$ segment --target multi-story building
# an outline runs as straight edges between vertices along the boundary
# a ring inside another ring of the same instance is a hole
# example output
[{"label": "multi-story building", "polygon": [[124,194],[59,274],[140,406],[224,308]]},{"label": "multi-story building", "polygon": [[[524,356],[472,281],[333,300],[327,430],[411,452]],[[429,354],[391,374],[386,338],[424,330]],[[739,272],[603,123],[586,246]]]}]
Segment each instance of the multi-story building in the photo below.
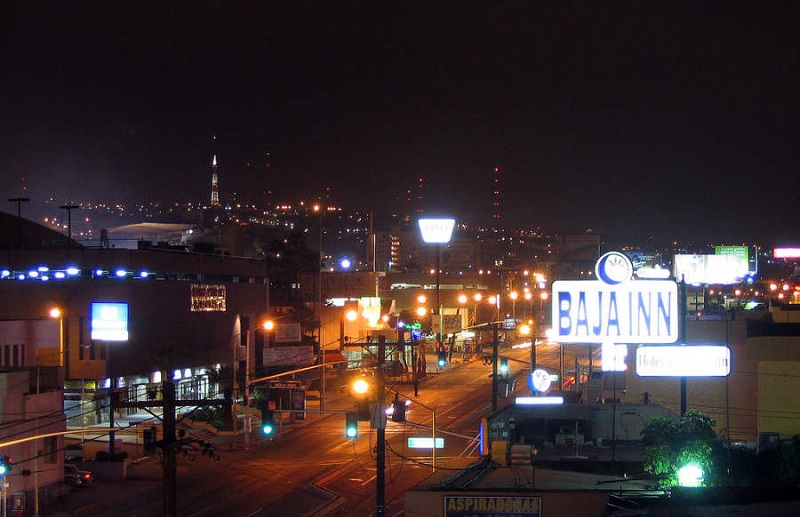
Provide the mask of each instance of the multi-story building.
[{"label": "multi-story building", "polygon": [[[8,369],[62,365],[67,399],[78,397],[87,404],[99,397],[107,397],[111,386],[116,385],[124,398],[143,401],[165,375],[178,382],[179,398],[203,397],[214,391],[209,374],[217,365],[238,365],[242,361],[253,367],[263,359],[263,334],[255,330],[256,321],[269,312],[269,291],[263,261],[157,248],[142,249],[86,248],[34,225],[25,228],[26,244],[22,250],[6,242],[6,250],[0,258],[0,319],[17,324],[0,325],[0,365]],[[120,341],[98,339],[92,335],[92,307],[97,301],[124,304],[128,312],[127,339]],[[93,423],[94,413],[70,412],[70,417],[81,418],[81,424]],[[242,357],[242,350],[249,350],[251,358]],[[55,308],[60,310],[55,318],[50,312]]]}]

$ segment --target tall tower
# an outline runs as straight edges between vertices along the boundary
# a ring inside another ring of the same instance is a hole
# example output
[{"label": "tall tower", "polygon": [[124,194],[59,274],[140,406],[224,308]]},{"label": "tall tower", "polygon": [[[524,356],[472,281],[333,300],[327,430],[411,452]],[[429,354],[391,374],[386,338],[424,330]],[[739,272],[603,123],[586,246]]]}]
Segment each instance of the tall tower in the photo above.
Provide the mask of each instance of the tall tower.
[{"label": "tall tower", "polygon": [[417,181],[416,191],[415,206],[415,210],[418,215],[424,213],[426,207],[425,204],[425,181],[423,177],[419,177]]},{"label": "tall tower", "polygon": [[[212,160],[212,168],[211,191],[211,198],[210,203],[211,207],[220,207],[218,185],[218,168],[216,152],[214,152]],[[213,137],[214,143],[216,143],[216,136]]]},{"label": "tall tower", "polygon": [[492,223],[495,228],[500,228],[502,215],[501,210],[500,176],[500,172],[498,167],[494,167],[492,181],[493,188],[492,189]]}]

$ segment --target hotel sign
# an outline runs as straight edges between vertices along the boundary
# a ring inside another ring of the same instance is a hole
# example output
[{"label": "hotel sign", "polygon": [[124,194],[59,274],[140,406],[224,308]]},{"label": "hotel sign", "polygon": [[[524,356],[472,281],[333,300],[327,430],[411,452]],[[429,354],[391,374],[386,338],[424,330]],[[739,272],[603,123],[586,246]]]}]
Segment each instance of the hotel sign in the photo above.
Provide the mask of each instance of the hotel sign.
[{"label": "hotel sign", "polygon": [[725,377],[729,375],[731,370],[731,356],[730,349],[724,345],[691,345],[659,346],[638,346],[636,353],[636,374],[642,377]]},{"label": "hotel sign", "polygon": [[632,280],[633,266],[623,253],[611,252],[602,256],[595,267],[598,280],[576,281],[555,281],[552,286],[552,318],[555,342],[563,343],[675,343],[678,339],[679,310],[677,283],[666,280]]}]

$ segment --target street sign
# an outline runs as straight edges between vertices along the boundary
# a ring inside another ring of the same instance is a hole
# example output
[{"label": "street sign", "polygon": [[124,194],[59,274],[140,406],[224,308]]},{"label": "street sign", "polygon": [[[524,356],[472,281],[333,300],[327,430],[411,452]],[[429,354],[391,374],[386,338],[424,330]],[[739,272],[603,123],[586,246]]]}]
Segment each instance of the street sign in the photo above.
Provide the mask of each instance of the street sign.
[{"label": "street sign", "polygon": [[[409,437],[407,441],[407,445],[409,448],[413,448],[432,449],[434,442],[433,438],[429,437]],[[439,437],[435,438],[435,444],[437,449],[444,448],[444,439]]]}]

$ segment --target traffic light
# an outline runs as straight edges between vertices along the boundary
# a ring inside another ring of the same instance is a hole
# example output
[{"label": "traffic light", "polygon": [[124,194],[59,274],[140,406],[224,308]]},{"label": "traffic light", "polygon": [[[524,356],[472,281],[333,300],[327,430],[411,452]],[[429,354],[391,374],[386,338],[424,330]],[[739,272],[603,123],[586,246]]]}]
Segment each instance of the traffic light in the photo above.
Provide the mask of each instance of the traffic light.
[{"label": "traffic light", "polygon": [[11,457],[5,456],[0,456],[0,478],[2,478],[10,472],[13,461]]},{"label": "traffic light", "polygon": [[267,409],[261,409],[262,417],[261,428],[263,435],[268,436],[272,436],[274,433],[276,428],[274,416],[274,411]]},{"label": "traffic light", "polygon": [[441,349],[438,353],[438,357],[437,364],[439,368],[444,368],[447,364],[447,355],[446,351],[442,350]]},{"label": "traffic light", "polygon": [[501,357],[499,362],[498,369],[498,373],[502,375],[508,375],[509,371],[507,358],[503,357]]},{"label": "traffic light", "polygon": [[345,431],[345,436],[348,438],[353,439],[358,436],[358,412],[347,412],[345,416],[346,420]]},{"label": "traffic light", "polygon": [[397,422],[406,422],[406,402],[398,400],[394,400],[392,404],[393,407],[391,417],[392,415],[392,421]]}]

